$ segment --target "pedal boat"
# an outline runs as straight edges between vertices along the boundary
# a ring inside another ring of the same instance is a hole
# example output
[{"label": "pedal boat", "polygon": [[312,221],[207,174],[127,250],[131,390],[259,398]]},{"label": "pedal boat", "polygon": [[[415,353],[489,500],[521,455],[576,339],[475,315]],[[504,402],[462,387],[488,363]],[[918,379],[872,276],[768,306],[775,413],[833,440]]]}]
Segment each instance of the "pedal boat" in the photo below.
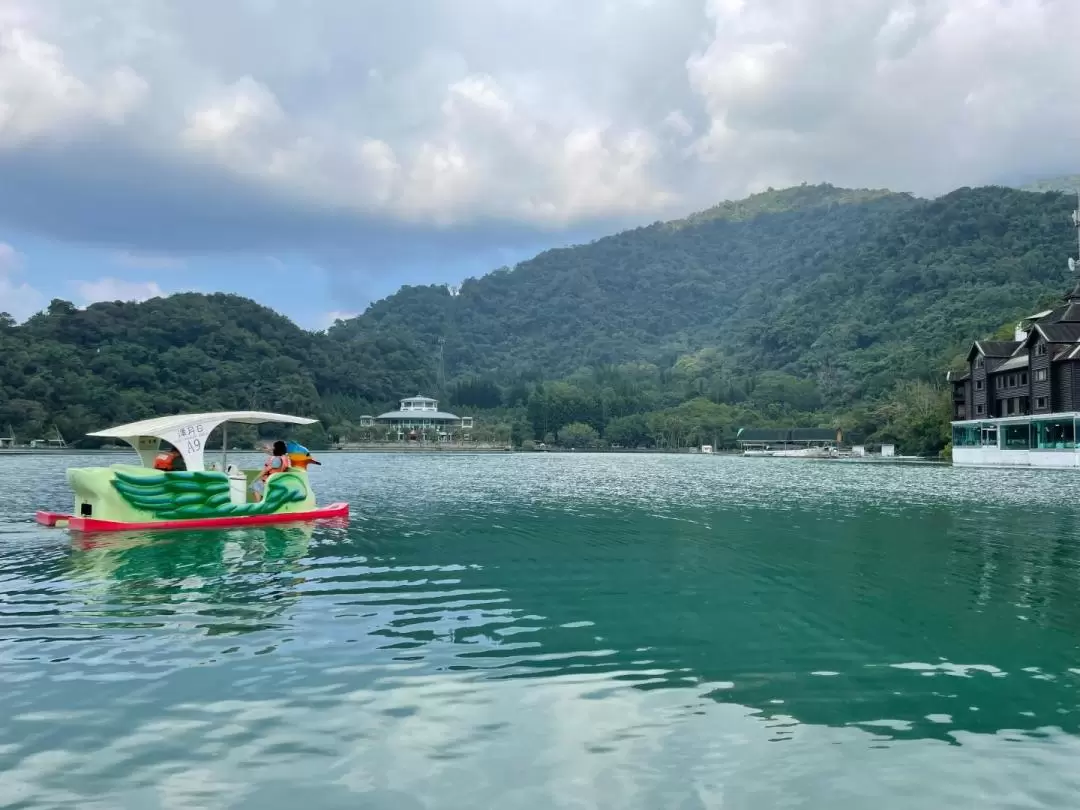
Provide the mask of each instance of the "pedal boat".
[{"label": "pedal boat", "polygon": [[[208,529],[347,518],[349,511],[348,503],[333,503],[319,508],[309,481],[306,463],[294,463],[287,471],[273,474],[267,479],[262,500],[256,501],[250,485],[261,473],[262,469],[244,469],[228,462],[228,424],[256,425],[270,423],[302,425],[315,424],[316,419],[256,411],[234,411],[153,418],[92,433],[87,435],[121,440],[134,447],[141,464],[114,464],[107,467],[68,468],[67,479],[75,497],[72,514],[39,511],[36,516],[37,523],[82,532],[128,531],[135,529]],[[186,471],[160,471],[152,466],[163,440],[173,445],[182,456]],[[220,468],[212,462],[208,470],[204,458],[207,438],[219,425],[222,429],[222,452]]]}]

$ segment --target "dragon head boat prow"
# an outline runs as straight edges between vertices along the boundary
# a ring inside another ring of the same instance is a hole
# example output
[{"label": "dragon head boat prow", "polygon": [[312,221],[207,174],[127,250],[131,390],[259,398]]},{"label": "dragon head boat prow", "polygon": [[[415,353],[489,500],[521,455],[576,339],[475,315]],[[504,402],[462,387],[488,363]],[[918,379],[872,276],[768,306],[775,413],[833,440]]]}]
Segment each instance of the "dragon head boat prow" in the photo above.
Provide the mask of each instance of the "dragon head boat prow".
[{"label": "dragon head boat prow", "polygon": [[[107,467],[69,468],[67,477],[74,494],[74,511],[69,515],[42,511],[37,513],[37,522],[50,526],[66,526],[75,531],[111,531],[150,528],[216,528],[348,517],[348,503],[336,503],[318,508],[308,477],[307,463],[283,463],[280,470],[244,469],[228,464],[228,423],[255,425],[269,423],[308,425],[316,419],[256,411],[232,411],[161,417],[99,431],[88,435],[123,440],[136,450],[142,465],[117,464]],[[210,433],[222,426],[222,457],[220,469],[206,469],[204,454]],[[154,469],[162,440],[172,445],[183,462],[184,470]],[[315,463],[305,449],[295,444],[309,463]],[[251,485],[257,478],[266,482],[258,488]]]}]

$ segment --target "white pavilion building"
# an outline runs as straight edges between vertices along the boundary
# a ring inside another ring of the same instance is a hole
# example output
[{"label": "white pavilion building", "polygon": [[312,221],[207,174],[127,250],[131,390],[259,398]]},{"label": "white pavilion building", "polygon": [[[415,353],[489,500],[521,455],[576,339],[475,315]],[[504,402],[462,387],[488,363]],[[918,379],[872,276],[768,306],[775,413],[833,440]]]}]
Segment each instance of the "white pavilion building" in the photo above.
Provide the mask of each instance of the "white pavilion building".
[{"label": "white pavilion building", "polygon": [[473,428],[473,417],[462,417],[439,410],[437,400],[419,395],[400,400],[399,410],[389,411],[374,417],[361,417],[361,425],[386,427],[387,440],[423,439],[427,438],[442,442],[451,439],[455,430],[468,431]]}]

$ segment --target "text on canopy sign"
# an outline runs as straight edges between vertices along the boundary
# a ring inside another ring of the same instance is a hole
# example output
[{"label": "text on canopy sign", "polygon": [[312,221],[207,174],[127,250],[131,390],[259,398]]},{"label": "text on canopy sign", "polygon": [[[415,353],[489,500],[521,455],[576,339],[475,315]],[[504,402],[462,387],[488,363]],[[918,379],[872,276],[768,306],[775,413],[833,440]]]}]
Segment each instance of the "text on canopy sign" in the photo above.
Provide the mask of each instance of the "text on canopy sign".
[{"label": "text on canopy sign", "polygon": [[196,424],[183,426],[177,429],[177,437],[179,441],[178,448],[185,453],[197,453],[204,449],[204,443],[206,438],[207,432],[203,424],[198,423]]}]

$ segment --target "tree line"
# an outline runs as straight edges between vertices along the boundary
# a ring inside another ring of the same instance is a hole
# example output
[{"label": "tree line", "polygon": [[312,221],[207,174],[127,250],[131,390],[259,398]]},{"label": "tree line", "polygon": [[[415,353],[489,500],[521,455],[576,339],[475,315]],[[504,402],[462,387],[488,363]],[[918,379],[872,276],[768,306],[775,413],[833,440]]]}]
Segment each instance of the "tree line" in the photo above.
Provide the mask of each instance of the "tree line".
[{"label": "tree line", "polygon": [[[313,445],[362,438],[361,418],[395,407],[400,396],[431,394],[459,414],[478,416],[477,437],[574,446],[677,447],[730,442],[740,426],[839,427],[870,440],[895,441],[903,452],[933,454],[947,446],[948,399],[942,375],[970,342],[1052,301],[1070,284],[1064,258],[1072,250],[1068,195],[997,188],[962,189],[932,201],[888,192],[838,189],[826,185],[767,192],[681,220],[638,228],[584,245],[544,252],[532,260],[464,282],[455,296],[442,286],[409,286],[325,332],[306,332],[281,315],[237,295],[187,293],[138,303],[104,302],[80,309],[60,299],[21,325],[0,314],[0,432],[25,440],[46,436],[54,426],[70,441],[104,426],[178,411],[256,408],[313,415],[322,425],[307,438]],[[439,391],[434,347],[442,343],[447,385]]]}]

